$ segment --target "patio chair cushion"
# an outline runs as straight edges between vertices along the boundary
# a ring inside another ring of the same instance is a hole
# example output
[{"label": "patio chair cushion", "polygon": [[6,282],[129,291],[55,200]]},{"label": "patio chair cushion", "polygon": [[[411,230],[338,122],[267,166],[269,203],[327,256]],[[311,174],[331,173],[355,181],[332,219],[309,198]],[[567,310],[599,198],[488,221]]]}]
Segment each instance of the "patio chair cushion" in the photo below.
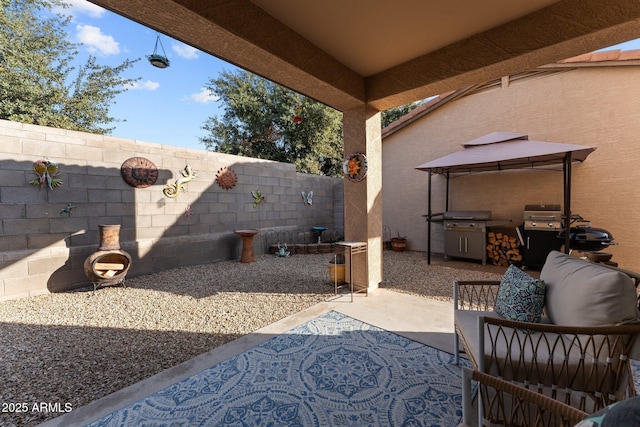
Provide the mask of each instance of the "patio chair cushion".
[{"label": "patio chair cushion", "polygon": [[547,258],[540,275],[546,286],[546,312],[553,324],[565,326],[611,326],[638,322],[637,302],[635,288],[629,277],[623,273],[592,262],[587,261],[556,251],[552,251]]},{"label": "patio chair cushion", "polygon": [[[463,340],[467,355],[475,365],[479,366],[479,357],[484,357],[484,372],[495,376],[508,378],[513,381],[521,382],[525,380],[524,374],[535,375],[526,379],[532,383],[539,383],[549,386],[555,385],[561,389],[568,387],[570,382],[572,387],[592,389],[597,387],[593,384],[586,384],[580,376],[567,378],[563,370],[568,369],[572,372],[577,372],[585,363],[580,347],[570,337],[553,333],[542,334],[537,332],[527,338],[522,334],[513,341],[511,335],[500,333],[496,325],[485,325],[484,330],[485,349],[480,349],[478,322],[479,318],[500,317],[495,312],[463,310],[456,310],[454,314],[456,327]],[[588,357],[588,365],[594,363],[600,365],[604,370],[604,364],[596,358]],[[552,361],[554,368],[546,370],[544,366]],[[514,365],[521,365],[517,374],[512,371]],[[548,319],[543,317],[541,323],[548,324]],[[566,360],[570,366],[563,366]],[[546,361],[541,366],[540,361]]]},{"label": "patio chair cushion", "polygon": [[511,320],[539,323],[545,302],[545,285],[543,281],[534,278],[518,268],[514,265],[510,265],[502,278],[498,292],[495,305],[495,312],[505,318]]}]

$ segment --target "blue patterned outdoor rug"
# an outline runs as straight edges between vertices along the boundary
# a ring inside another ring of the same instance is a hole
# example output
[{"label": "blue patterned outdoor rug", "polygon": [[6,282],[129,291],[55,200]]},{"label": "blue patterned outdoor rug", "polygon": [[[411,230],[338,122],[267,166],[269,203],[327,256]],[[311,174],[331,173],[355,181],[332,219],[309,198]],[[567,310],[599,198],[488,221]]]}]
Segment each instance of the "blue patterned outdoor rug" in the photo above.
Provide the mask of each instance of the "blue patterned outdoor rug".
[{"label": "blue patterned outdoor rug", "polygon": [[435,349],[338,313],[331,311],[272,339],[96,421],[91,426],[271,426],[275,427],[346,426],[456,426],[462,421],[461,369],[453,364],[453,355]]}]

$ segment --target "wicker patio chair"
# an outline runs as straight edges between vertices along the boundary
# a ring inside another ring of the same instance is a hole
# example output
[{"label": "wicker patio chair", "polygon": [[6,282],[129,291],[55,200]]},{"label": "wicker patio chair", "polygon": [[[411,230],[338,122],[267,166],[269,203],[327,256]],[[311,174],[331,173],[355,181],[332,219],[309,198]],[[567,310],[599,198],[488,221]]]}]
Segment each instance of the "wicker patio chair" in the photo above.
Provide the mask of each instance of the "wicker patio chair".
[{"label": "wicker patio chair", "polygon": [[[489,426],[498,425],[518,427],[557,427],[572,426],[588,416],[586,412],[582,411],[551,398],[482,372],[463,367],[463,426]],[[472,380],[477,382],[477,392],[481,398],[475,409],[473,403],[473,395]]]},{"label": "wicker patio chair", "polygon": [[500,281],[464,282],[454,283],[456,310],[484,311],[478,319],[477,337],[465,337],[459,330],[458,321],[464,317],[456,318],[456,355],[459,350],[457,340],[461,339],[470,361],[475,369],[543,394],[587,413],[593,413],[610,404],[637,395],[633,385],[629,357],[632,353],[635,337],[640,334],[640,325],[600,326],[594,327],[562,326],[546,323],[534,323],[506,320],[492,313]]}]

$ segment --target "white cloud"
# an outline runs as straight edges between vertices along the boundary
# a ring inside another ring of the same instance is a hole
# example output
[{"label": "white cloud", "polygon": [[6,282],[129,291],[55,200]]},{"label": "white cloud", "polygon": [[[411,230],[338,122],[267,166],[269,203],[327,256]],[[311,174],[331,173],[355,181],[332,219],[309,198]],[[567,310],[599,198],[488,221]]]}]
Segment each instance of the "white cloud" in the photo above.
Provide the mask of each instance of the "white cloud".
[{"label": "white cloud", "polygon": [[78,25],[76,28],[76,36],[79,42],[88,47],[89,52],[93,53],[97,52],[104,55],[112,55],[120,53],[119,43],[115,41],[113,37],[102,33],[100,28],[89,25]]},{"label": "white cloud", "polygon": [[134,82],[132,82],[129,86],[128,84],[128,89],[133,90],[155,91],[160,85],[158,82],[154,82],[149,80],[141,82],[138,81]]},{"label": "white cloud", "polygon": [[75,16],[80,15],[86,15],[92,18],[100,18],[106,11],[106,10],[96,5],[85,0],[64,0],[71,6],[67,10],[71,12],[71,15]]},{"label": "white cloud", "polygon": [[172,44],[172,50],[179,56],[186,59],[198,59],[198,50],[190,46],[183,43],[176,42]]},{"label": "white cloud", "polygon": [[191,95],[190,98],[192,100],[199,103],[206,103],[218,101],[219,97],[211,93],[208,89],[203,87],[200,92]]}]

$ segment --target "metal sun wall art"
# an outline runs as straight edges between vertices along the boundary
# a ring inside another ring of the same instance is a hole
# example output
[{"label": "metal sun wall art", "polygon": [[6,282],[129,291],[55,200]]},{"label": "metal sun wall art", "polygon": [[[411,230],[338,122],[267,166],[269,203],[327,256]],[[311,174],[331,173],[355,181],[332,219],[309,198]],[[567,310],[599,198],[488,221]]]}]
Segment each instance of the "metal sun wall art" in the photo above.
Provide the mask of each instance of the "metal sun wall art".
[{"label": "metal sun wall art", "polygon": [[172,198],[176,198],[181,191],[183,192],[187,191],[186,188],[186,184],[192,180],[197,176],[196,172],[192,170],[191,166],[187,165],[180,173],[182,174],[182,177],[177,179],[175,183],[166,185],[163,192],[166,197]]},{"label": "metal sun wall art", "polygon": [[225,167],[224,167],[217,171],[216,180],[219,186],[224,189],[228,190],[232,188],[236,185],[237,181],[237,177],[234,171]]},{"label": "metal sun wall art", "polygon": [[151,161],[145,158],[139,157],[133,157],[126,160],[121,166],[121,175],[125,182],[129,185],[136,188],[145,188],[154,184],[158,177],[158,170],[155,164]]},{"label": "metal sun wall art", "polygon": [[362,181],[365,177],[367,173],[368,168],[367,159],[363,153],[358,152],[352,154],[347,157],[343,164],[343,173],[345,177],[349,180],[353,182],[357,182]]},{"label": "metal sun wall art", "polygon": [[58,164],[45,158],[34,162],[32,167],[37,177],[29,183],[34,186],[39,186],[39,188],[46,187],[52,190],[62,185],[62,180],[57,177],[59,173]]}]

